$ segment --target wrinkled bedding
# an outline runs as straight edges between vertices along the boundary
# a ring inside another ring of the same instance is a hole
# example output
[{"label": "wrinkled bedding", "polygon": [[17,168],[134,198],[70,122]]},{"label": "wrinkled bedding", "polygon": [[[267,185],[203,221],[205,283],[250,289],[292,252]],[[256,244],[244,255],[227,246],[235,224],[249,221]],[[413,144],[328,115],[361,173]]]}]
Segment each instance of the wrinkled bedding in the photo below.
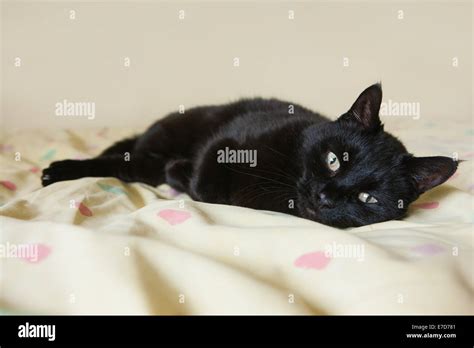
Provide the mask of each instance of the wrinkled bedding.
[{"label": "wrinkled bedding", "polygon": [[[460,126],[453,129],[427,123],[410,129],[394,126],[392,130],[418,155],[451,155],[455,151],[466,161],[448,182],[424,195],[411,207],[409,217],[402,221],[392,221],[356,228],[342,230],[283,214],[229,206],[199,203],[165,185],[155,188],[140,183],[126,184],[114,178],[88,178],[58,183],[42,188],[40,182],[41,170],[53,161],[68,158],[87,158],[96,154],[118,139],[133,134],[133,130],[108,128],[54,131],[38,130],[9,133],[0,139],[0,252],[0,310],[4,313],[53,314],[391,314],[473,314],[473,190],[472,150],[473,132]],[[19,245],[29,246],[31,252],[21,255]],[[423,136],[418,135],[423,125]]]}]

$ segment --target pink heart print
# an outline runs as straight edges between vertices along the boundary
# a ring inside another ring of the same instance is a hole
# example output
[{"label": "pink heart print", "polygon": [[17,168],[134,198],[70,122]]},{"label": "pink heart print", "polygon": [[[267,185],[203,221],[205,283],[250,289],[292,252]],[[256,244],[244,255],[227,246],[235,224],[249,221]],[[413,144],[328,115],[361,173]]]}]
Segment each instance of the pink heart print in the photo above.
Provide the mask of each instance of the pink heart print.
[{"label": "pink heart print", "polygon": [[30,263],[38,263],[42,261],[46,258],[48,257],[51,252],[51,248],[49,246],[42,244],[36,244],[37,248],[36,250],[38,254],[34,255],[29,255],[22,257],[22,259]]},{"label": "pink heart print", "polygon": [[435,209],[439,206],[439,202],[423,202],[425,203],[421,203],[413,204],[414,207],[422,209]]},{"label": "pink heart print", "polygon": [[165,209],[165,210],[160,211],[157,215],[165,220],[171,225],[175,225],[183,223],[191,217],[191,213],[186,211],[180,210],[169,209]]},{"label": "pink heart print", "polygon": [[330,263],[331,258],[325,255],[325,253],[321,251],[313,252],[304,254],[299,257],[294,261],[294,265],[299,268],[310,269],[314,269],[321,270],[325,268]]},{"label": "pink heart print", "polygon": [[4,181],[0,181],[0,184],[9,190],[13,191],[16,190],[17,187],[16,186],[13,182],[5,180]]},{"label": "pink heart print", "polygon": [[93,215],[92,211],[84,204],[81,201],[80,203],[76,203],[76,206],[81,214],[84,216],[85,216],[89,217]]},{"label": "pink heart print", "polygon": [[434,255],[440,253],[441,253],[446,250],[441,246],[436,244],[426,243],[428,244],[424,244],[418,245],[412,248],[412,250],[420,254],[427,255]]}]

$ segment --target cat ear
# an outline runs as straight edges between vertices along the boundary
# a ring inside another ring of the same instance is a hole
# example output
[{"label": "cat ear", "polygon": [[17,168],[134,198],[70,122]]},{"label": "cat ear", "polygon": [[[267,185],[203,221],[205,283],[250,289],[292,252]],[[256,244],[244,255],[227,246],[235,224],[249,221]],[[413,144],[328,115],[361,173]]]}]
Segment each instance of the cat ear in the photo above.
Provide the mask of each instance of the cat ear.
[{"label": "cat ear", "polygon": [[369,87],[363,91],[346,114],[345,114],[339,118],[343,120],[355,121],[366,130],[377,130],[381,128],[381,124],[379,116],[379,112],[382,100],[382,91],[381,84],[377,83]]},{"label": "cat ear", "polygon": [[415,182],[417,190],[420,194],[429,190],[443,183],[454,174],[458,166],[458,162],[449,157],[438,156],[434,157],[413,157],[409,158],[407,164],[410,172]]}]

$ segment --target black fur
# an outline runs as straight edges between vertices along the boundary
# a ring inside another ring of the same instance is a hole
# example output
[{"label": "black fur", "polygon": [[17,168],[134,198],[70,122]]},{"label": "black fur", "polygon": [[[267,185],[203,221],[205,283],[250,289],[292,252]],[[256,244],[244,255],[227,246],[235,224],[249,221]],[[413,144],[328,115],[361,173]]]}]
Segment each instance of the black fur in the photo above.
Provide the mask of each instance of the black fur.
[{"label": "black fur", "polygon": [[[366,89],[359,97],[349,111],[334,122],[301,106],[274,99],[246,99],[225,105],[196,107],[183,114],[173,113],[155,123],[143,134],[117,143],[95,158],[81,161],[69,160],[55,162],[43,172],[43,185],[89,176],[98,177],[112,176],[127,182],[141,182],[155,186],[164,183],[187,193],[195,200],[212,203],[227,204],[288,213],[337,227],[359,226],[404,217],[408,206],[422,193],[444,182],[456,171],[457,162],[447,157],[434,157],[416,158],[409,154],[401,142],[383,130],[378,114],[382,97],[381,85],[377,84]],[[218,151],[226,148],[233,150],[257,150],[257,165],[253,167],[246,163],[218,163]],[[334,172],[329,169],[326,160],[330,151],[339,158],[340,168]],[[366,192],[377,199],[377,203],[364,203],[358,197],[361,192]],[[131,160],[125,160],[128,152]],[[290,113],[293,104],[294,113]]]}]

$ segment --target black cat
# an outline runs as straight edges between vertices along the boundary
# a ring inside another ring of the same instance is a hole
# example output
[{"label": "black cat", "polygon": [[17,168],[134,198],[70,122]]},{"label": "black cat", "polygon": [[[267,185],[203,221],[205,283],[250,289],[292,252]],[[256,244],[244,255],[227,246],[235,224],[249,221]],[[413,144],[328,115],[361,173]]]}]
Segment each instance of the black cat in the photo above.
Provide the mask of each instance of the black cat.
[{"label": "black cat", "polygon": [[364,91],[349,110],[334,122],[301,106],[274,99],[246,99],[225,105],[196,107],[183,114],[174,113],[157,122],[141,135],[118,142],[93,159],[83,160],[67,160],[52,163],[43,173],[43,185],[84,177],[115,177],[127,182],[141,182],[154,186],[167,183],[176,189],[188,193],[193,199],[204,202],[234,205],[287,213],[338,227],[359,226],[404,217],[409,204],[424,192],[446,181],[457,170],[457,162],[448,157],[415,157],[408,153],[402,143],[384,130],[378,115],[382,98],[381,85],[375,84]]}]

